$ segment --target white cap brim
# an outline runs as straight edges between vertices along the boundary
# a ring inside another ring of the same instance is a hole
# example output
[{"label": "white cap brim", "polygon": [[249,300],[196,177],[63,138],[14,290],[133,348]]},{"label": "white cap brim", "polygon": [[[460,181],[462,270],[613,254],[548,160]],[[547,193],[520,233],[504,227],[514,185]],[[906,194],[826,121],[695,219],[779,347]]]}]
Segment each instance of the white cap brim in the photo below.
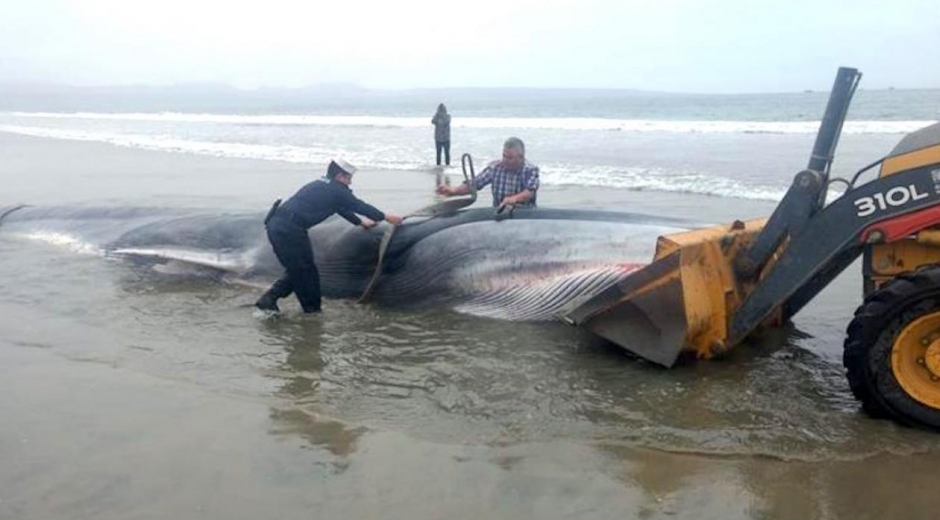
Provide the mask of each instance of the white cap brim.
[{"label": "white cap brim", "polygon": [[331,161],[334,163],[341,169],[348,174],[351,175],[356,174],[357,168],[348,162],[340,158],[335,158]]}]

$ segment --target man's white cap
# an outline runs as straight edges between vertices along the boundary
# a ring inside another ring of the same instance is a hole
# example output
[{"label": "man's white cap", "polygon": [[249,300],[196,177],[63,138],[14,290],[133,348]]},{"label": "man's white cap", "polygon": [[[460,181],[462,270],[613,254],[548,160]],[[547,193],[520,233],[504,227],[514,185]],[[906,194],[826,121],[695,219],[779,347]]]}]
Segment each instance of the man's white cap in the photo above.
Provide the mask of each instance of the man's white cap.
[{"label": "man's white cap", "polygon": [[344,160],[340,158],[334,158],[331,162],[345,172],[351,176],[357,171],[356,167]]}]

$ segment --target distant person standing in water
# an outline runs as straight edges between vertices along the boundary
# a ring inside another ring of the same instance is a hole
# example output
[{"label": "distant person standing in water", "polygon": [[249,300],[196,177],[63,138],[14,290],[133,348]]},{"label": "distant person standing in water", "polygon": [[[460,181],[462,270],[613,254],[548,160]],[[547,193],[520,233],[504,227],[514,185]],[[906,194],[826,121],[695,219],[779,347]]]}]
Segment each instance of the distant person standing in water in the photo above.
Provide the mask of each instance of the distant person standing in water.
[{"label": "distant person standing in water", "polygon": [[[349,187],[356,168],[341,159],[335,159],[328,166],[326,178],[306,184],[292,197],[282,204],[276,201],[265,221],[268,238],[278,259],[286,271],[285,275],[257,300],[256,305],[259,309],[278,312],[277,300],[295,293],[305,313],[321,312],[321,295],[319,275],[314,259],[314,254],[307,230],[336,213],[352,224],[368,229],[376,225],[377,221],[384,220],[394,225],[400,225],[403,220],[399,216],[383,212],[355,197]],[[357,214],[369,217],[362,220]]]},{"label": "distant person standing in water", "polygon": [[445,157],[445,165],[450,166],[450,127],[451,117],[447,112],[446,106],[442,103],[438,107],[436,113],[432,119],[432,123],[435,127],[436,162],[437,166],[441,165],[441,152],[444,151]]}]

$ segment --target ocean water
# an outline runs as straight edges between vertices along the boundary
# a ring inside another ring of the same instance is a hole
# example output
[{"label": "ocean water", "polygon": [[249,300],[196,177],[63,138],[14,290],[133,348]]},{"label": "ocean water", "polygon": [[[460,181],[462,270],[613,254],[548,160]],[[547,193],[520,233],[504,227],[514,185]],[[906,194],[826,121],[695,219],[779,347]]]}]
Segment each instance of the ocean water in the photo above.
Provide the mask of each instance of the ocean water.
[{"label": "ocean water", "polygon": [[[245,95],[240,98],[222,97],[216,102],[200,98],[171,104],[142,100],[132,103],[115,103],[107,111],[95,103],[75,101],[72,110],[8,110],[0,113],[0,131],[31,136],[105,143],[148,150],[321,165],[340,155],[361,168],[388,170],[427,170],[434,167],[433,128],[429,121],[438,98],[448,102],[452,116],[452,164],[457,165],[462,153],[471,153],[478,167],[499,157],[502,140],[515,135],[527,142],[528,159],[540,166],[544,185],[574,185],[646,191],[689,193],[731,198],[773,201],[780,200],[795,173],[806,164],[828,93],[712,95],[649,94],[612,91],[424,91],[302,100],[290,99],[280,104]],[[832,174],[846,177],[889,152],[904,134],[940,120],[940,90],[858,91],[843,132]]]},{"label": "ocean water", "polygon": [[[269,320],[252,312],[261,288],[228,282],[213,273],[140,265],[104,253],[93,239],[117,223],[53,220],[33,226],[0,225],[0,409],[11,426],[0,430],[0,518],[259,518],[276,511],[282,518],[379,518],[871,518],[933,518],[940,444],[937,436],[862,414],[845,381],[841,358],[845,328],[861,299],[860,267],[851,266],[796,317],[793,324],[742,344],[722,360],[683,363],[669,371],[646,363],[582,330],[559,323],[512,322],[446,308],[414,310],[327,299],[322,316],[303,316],[292,299],[283,301],[283,316]],[[381,208],[406,213],[433,201],[434,171],[431,114],[442,92],[421,93],[316,100],[210,97],[182,100],[60,99],[55,103],[0,103],[0,208],[21,202],[38,206],[95,207],[170,214],[180,211],[259,216],[274,197],[288,195],[337,154],[366,170],[356,177],[355,192]],[[498,156],[503,139],[514,134],[526,140],[530,159],[542,167],[544,206],[603,209],[717,222],[768,214],[808,157],[827,94],[684,96],[593,92],[450,92],[445,99],[454,117],[452,152],[473,154],[478,166]],[[849,115],[832,174],[848,176],[888,152],[908,132],[939,119],[940,91],[860,91]]]}]

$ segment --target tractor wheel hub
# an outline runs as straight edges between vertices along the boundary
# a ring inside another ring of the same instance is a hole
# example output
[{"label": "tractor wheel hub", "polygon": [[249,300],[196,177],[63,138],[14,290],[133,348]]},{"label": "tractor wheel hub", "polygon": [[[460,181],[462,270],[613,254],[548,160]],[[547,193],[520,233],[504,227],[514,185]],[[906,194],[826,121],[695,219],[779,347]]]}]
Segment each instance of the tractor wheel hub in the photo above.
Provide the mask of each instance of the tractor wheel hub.
[{"label": "tractor wheel hub", "polygon": [[924,360],[925,366],[933,378],[940,378],[940,339],[931,342],[925,353]]}]

